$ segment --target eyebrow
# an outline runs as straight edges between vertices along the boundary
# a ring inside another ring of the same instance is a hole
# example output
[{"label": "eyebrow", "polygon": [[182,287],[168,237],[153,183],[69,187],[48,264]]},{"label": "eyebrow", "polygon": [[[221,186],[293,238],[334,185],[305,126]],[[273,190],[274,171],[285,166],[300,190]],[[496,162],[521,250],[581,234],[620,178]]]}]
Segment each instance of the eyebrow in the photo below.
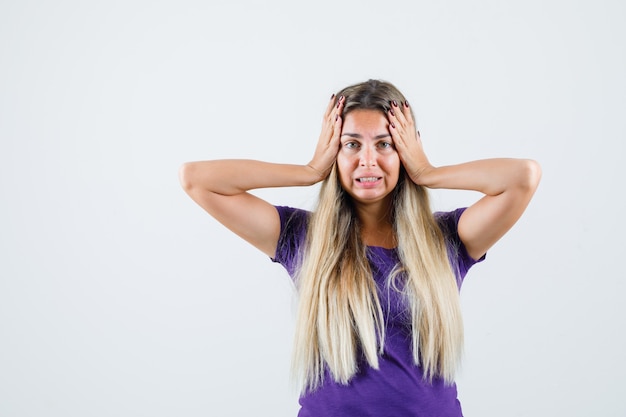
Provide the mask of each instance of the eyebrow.
[{"label": "eyebrow", "polygon": [[[363,138],[364,137],[360,134],[356,133],[343,133],[341,136],[341,137],[346,136],[359,139]],[[374,139],[380,139],[388,137],[391,137],[391,134],[387,133],[383,134],[381,134],[374,137]]]}]

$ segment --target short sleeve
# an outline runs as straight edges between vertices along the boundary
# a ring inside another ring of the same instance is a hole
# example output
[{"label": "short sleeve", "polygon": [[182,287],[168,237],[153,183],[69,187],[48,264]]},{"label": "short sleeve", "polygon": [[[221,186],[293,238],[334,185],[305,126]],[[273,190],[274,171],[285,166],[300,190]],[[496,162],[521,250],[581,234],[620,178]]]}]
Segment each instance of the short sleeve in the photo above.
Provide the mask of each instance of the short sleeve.
[{"label": "short sleeve", "polygon": [[310,212],[300,209],[283,206],[276,206],[280,219],[280,234],[275,255],[271,260],[282,265],[287,271],[293,279],[301,258],[302,248],[304,247]]},{"label": "short sleeve", "polygon": [[460,288],[463,281],[469,269],[475,264],[484,260],[486,255],[477,260],[473,259],[468,253],[466,248],[460,238],[458,232],[458,222],[462,214],[466,208],[460,208],[449,212],[436,212],[435,217],[444,235],[449,259],[452,269],[456,276],[457,284]]}]

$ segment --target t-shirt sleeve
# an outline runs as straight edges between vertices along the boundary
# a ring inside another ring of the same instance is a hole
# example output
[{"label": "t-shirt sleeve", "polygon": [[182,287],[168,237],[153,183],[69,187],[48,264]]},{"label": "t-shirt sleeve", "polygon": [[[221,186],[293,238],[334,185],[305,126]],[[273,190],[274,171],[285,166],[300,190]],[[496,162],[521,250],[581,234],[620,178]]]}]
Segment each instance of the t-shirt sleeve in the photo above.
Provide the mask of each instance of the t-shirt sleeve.
[{"label": "t-shirt sleeve", "polygon": [[460,208],[449,212],[439,212],[435,213],[435,217],[444,235],[449,259],[452,269],[456,276],[458,286],[460,287],[469,269],[475,264],[484,260],[486,255],[477,260],[472,258],[468,253],[466,248],[460,238],[458,232],[458,222],[462,214],[466,208]]},{"label": "t-shirt sleeve", "polygon": [[304,210],[283,206],[276,206],[280,219],[280,223],[281,229],[275,255],[271,260],[282,265],[287,271],[292,278],[293,278],[299,264],[303,246],[304,246],[307,229],[308,221],[310,213]]}]

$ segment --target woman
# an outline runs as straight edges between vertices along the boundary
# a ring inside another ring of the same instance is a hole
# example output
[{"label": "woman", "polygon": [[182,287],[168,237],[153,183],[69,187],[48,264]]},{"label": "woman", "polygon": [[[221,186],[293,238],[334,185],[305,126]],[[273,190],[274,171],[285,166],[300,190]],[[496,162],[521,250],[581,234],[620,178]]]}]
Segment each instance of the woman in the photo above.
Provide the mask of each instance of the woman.
[{"label": "woman", "polygon": [[[535,161],[515,159],[489,159],[451,166],[433,167],[424,153],[408,101],[391,83],[372,80],[345,88],[332,97],[323,119],[322,131],[312,160],[306,165],[275,164],[257,161],[225,160],[186,163],[181,170],[181,183],[188,194],[213,217],[276,261],[283,264],[295,281],[300,299],[297,319],[293,358],[294,374],[302,385],[299,416],[462,416],[453,378],[462,352],[463,332],[458,291],[465,273],[513,226],[527,206],[540,180],[540,168]],[[323,180],[318,206],[313,213],[287,207],[276,207],[247,192],[251,189],[311,185]],[[426,188],[476,190],[485,195],[469,208],[446,213],[431,213]]]}]

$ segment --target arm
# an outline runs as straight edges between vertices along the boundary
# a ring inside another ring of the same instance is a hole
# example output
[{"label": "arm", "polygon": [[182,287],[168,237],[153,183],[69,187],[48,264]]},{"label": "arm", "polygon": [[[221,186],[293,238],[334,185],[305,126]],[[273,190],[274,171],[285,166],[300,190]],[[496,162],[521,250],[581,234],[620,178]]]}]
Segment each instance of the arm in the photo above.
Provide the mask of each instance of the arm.
[{"label": "arm", "polygon": [[541,171],[539,164],[535,161],[522,159],[493,159],[474,161],[456,165],[435,167],[430,164],[423,150],[419,134],[415,132],[413,121],[407,104],[401,104],[402,111],[395,111],[393,115],[389,114],[390,122],[390,130],[401,159],[411,178],[416,183],[431,188],[473,190],[486,194],[480,200],[468,208],[459,219],[458,230],[461,239],[472,257],[477,260],[510,229],[521,216],[529,203],[540,181]]},{"label": "arm", "polygon": [[442,167],[432,167],[424,171],[416,180],[423,185],[433,188],[458,189],[479,191],[485,195],[462,214],[458,224],[458,232],[471,257],[478,259],[512,227],[522,215],[530,201],[538,185],[541,175],[540,167],[535,161],[520,159],[489,159]]},{"label": "arm", "polygon": [[277,212],[273,205],[249,193],[253,189],[276,187],[305,186],[314,184],[327,176],[338,150],[339,136],[341,129],[341,118],[337,116],[341,112],[342,100],[338,100],[339,106],[335,106],[332,99],[326,111],[321,135],[312,161],[307,165],[278,164],[248,160],[218,160],[185,163],[181,168],[179,175],[182,187],[192,199],[222,224],[269,256],[274,256],[280,232],[280,220]]},{"label": "arm", "polygon": [[314,184],[319,176],[314,170],[307,166],[276,164],[247,160],[217,160],[213,161],[190,162],[181,166],[180,175],[181,185],[191,198],[219,222],[269,256],[274,256],[280,232],[280,221],[277,210],[269,203],[247,192],[253,189],[273,187],[301,186]]}]

